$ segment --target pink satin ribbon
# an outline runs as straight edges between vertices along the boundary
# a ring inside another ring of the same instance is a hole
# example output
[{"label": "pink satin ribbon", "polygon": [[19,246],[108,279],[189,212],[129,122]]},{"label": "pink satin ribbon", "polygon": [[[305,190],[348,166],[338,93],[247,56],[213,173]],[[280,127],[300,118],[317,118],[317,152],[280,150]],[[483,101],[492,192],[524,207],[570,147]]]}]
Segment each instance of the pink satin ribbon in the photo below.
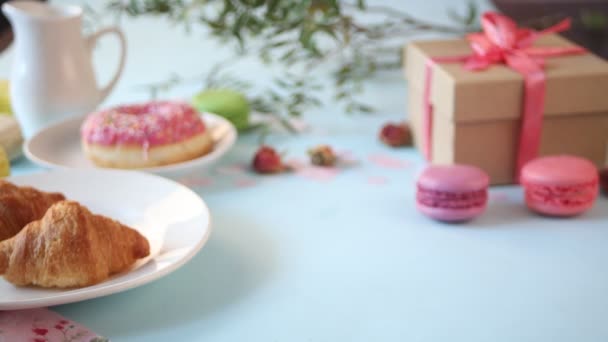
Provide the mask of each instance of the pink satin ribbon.
[{"label": "pink satin ribbon", "polygon": [[541,141],[542,123],[545,101],[546,80],[544,70],[544,58],[586,53],[586,50],[580,47],[532,47],[533,43],[541,36],[566,30],[570,28],[571,22],[567,19],[551,27],[541,31],[536,31],[519,27],[512,19],[494,12],[486,12],[483,16],[481,21],[483,32],[470,34],[466,37],[474,53],[464,56],[450,56],[429,58],[425,66],[425,76],[423,92],[423,152],[428,161],[432,159],[432,142],[433,110],[431,100],[431,86],[433,67],[434,63],[462,63],[465,69],[471,71],[479,71],[484,70],[494,64],[504,64],[522,75],[524,79],[524,95],[521,119],[522,120],[516,165],[516,179],[519,179],[519,172],[525,163],[538,156]]}]

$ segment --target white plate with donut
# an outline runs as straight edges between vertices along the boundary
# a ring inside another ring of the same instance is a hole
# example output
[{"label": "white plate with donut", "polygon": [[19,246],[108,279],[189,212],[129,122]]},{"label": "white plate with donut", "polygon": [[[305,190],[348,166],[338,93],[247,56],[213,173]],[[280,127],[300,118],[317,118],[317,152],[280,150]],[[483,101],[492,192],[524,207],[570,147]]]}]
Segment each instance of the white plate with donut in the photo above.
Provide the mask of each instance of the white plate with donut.
[{"label": "white plate with donut", "polygon": [[[108,168],[121,168],[109,166],[98,166],[86,156],[81,144],[81,135],[80,130],[85,118],[79,117],[69,119],[52,125],[42,130],[26,141],[23,148],[25,156],[34,163],[40,166],[53,169],[85,169]],[[185,161],[162,166],[137,168],[137,170],[156,174],[167,177],[175,178],[194,173],[218,161],[223,155],[227,153],[234,144],[237,137],[237,130],[230,122],[221,116],[210,113],[202,113],[201,116],[210,134],[212,142],[212,148],[208,153],[199,157]]]},{"label": "white plate with donut", "polygon": [[68,199],[86,206],[92,213],[107,216],[135,229],[148,240],[150,247],[150,256],[140,260],[129,270],[112,276],[108,279],[91,286],[62,289],[30,286],[22,287],[13,285],[0,276],[0,310],[8,310],[41,307],[70,303],[104,296],[135,288],[165,276],[179,268],[194,257],[205,244],[211,234],[211,216],[208,208],[201,197],[186,187],[174,181],[155,175],[135,171],[117,170],[61,170],[10,177],[7,181],[22,186],[30,186],[42,191],[62,193]]}]

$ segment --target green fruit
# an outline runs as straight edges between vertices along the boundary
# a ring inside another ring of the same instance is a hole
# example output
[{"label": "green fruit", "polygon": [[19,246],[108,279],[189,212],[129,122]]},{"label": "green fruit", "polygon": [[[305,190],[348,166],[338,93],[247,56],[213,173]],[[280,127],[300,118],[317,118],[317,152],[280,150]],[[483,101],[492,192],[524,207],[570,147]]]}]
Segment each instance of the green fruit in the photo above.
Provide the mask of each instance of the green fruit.
[{"label": "green fruit", "polygon": [[249,127],[250,106],[246,98],[242,93],[228,89],[210,89],[201,92],[194,96],[192,102],[194,107],[199,111],[213,113],[222,116],[232,123],[239,131]]},{"label": "green fruit", "polygon": [[6,114],[11,115],[12,113],[9,91],[9,81],[7,80],[0,80],[0,114]]}]

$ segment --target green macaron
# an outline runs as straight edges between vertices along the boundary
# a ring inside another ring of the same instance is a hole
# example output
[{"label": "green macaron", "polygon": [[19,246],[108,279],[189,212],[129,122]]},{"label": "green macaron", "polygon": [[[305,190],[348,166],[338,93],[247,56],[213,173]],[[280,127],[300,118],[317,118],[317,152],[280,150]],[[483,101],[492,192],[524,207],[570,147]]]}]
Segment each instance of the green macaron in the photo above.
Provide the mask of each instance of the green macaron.
[{"label": "green macaron", "polygon": [[249,127],[250,104],[242,93],[229,89],[208,89],[210,90],[205,90],[195,95],[192,100],[193,106],[199,111],[213,113],[222,116],[232,123],[239,131]]}]

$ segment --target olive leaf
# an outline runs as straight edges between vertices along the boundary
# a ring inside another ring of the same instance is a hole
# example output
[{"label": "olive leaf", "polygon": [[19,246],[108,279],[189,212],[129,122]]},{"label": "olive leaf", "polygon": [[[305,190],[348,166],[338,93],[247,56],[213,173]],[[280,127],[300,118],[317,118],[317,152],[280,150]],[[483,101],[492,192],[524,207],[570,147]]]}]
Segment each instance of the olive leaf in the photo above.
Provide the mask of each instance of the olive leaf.
[{"label": "olive leaf", "polygon": [[[469,2],[463,13],[448,9],[448,15],[453,21],[453,25],[440,24],[424,20],[389,6],[373,5],[363,0],[346,1],[342,0],[111,0],[107,7],[111,13],[133,17],[144,16],[162,16],[186,29],[195,24],[209,27],[212,35],[225,42],[234,42],[236,55],[255,55],[264,63],[282,67],[289,80],[273,83],[273,92],[253,102],[270,112],[296,116],[318,105],[320,95],[327,91],[324,87],[314,86],[312,80],[320,72],[321,66],[332,70],[334,99],[342,104],[345,112],[367,113],[373,111],[372,105],[359,102],[357,95],[363,91],[365,82],[381,70],[401,68],[401,50],[406,37],[425,32],[438,32],[455,35],[460,35],[477,29],[478,8],[474,2]],[[164,82],[147,88],[155,96],[177,83],[170,78]],[[360,18],[367,14],[373,14],[375,19],[371,21]],[[295,75],[302,83],[292,82]]]}]

